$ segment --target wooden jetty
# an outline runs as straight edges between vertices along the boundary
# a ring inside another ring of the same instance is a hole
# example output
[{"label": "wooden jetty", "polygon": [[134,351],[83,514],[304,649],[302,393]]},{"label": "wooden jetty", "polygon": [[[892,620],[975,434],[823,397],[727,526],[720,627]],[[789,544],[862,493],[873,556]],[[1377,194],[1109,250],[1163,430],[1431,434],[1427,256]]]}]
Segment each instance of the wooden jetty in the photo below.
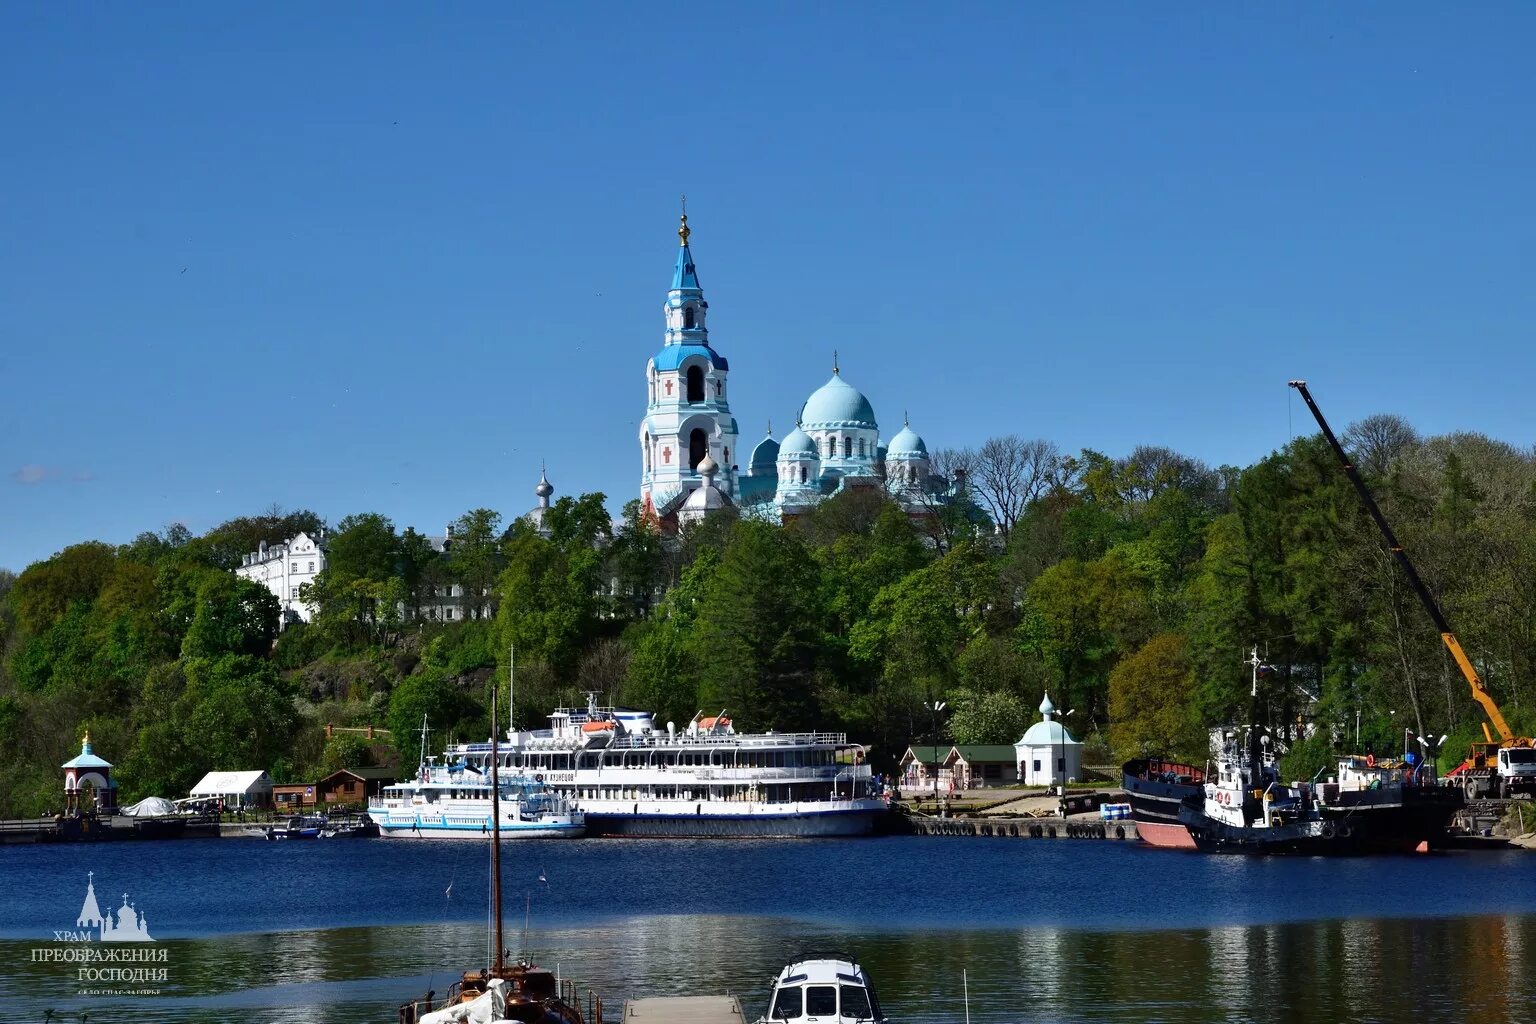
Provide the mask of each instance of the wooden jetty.
[{"label": "wooden jetty", "polygon": [[709,996],[655,997],[626,1000],[622,1019],[623,1024],[744,1024],[744,1016],[739,998],[727,995]]}]

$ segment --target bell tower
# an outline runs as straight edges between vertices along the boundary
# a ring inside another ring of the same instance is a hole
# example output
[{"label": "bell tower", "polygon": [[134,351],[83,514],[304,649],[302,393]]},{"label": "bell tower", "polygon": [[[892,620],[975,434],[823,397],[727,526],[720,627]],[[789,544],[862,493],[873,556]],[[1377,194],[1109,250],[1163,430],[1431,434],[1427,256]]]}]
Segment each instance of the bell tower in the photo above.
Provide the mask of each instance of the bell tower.
[{"label": "bell tower", "polygon": [[664,346],[647,362],[647,410],[638,432],[642,459],[641,504],[665,518],[675,511],[690,492],[706,483],[698,468],[707,456],[720,468],[715,486],[730,496],[735,492],[738,428],[728,406],[728,361],[710,346],[707,327],[708,306],[700,285],[690,245],[691,233],[685,207],[677,230],[680,242],[671,285],[664,304]]}]

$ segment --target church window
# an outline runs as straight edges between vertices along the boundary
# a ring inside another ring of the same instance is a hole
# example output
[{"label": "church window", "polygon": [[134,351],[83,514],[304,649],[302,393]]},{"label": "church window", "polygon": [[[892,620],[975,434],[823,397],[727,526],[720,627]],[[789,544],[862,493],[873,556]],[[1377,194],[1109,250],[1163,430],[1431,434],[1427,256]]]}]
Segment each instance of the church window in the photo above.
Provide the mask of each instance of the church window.
[{"label": "church window", "polygon": [[805,484],[808,479],[808,471],[806,466],[800,466],[799,473],[800,483]]},{"label": "church window", "polygon": [[704,387],[704,377],[703,370],[696,365],[689,368],[687,372],[687,393],[686,400],[691,403],[705,400]]},{"label": "church window", "polygon": [[843,456],[849,459],[852,455],[852,439],[844,436],[843,441]]},{"label": "church window", "polygon": [[692,307],[688,307],[684,311],[683,325],[685,330],[692,330],[695,326],[695,314]]},{"label": "church window", "polygon": [[829,459],[836,456],[836,439],[830,436],[826,437],[826,454]]},{"label": "church window", "polygon": [[308,572],[312,573],[315,572],[315,563],[311,560],[308,564]]},{"label": "church window", "polygon": [[858,441],[858,454],[860,458],[864,458],[866,455],[866,448],[865,439],[861,438]]},{"label": "church window", "polygon": [[727,447],[723,449],[724,463],[726,466],[730,466],[730,457],[729,448]]},{"label": "church window", "polygon": [[717,398],[723,397],[723,381],[717,379],[715,382],[715,389]]},{"label": "church window", "polygon": [[708,453],[708,439],[704,430],[696,428],[691,432],[689,440],[689,468],[694,470]]}]

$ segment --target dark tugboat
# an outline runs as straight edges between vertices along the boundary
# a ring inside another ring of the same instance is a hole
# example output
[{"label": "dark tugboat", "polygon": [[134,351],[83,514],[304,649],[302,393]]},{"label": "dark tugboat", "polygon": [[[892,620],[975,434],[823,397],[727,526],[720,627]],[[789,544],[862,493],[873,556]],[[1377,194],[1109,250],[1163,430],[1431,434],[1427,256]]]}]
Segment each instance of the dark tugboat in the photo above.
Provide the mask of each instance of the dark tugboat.
[{"label": "dark tugboat", "polygon": [[1255,649],[1249,660],[1253,673],[1251,722],[1245,738],[1234,731],[1226,732],[1214,775],[1206,779],[1201,792],[1183,797],[1177,814],[1194,847],[1205,852],[1261,854],[1337,855],[1411,852],[1442,844],[1452,818],[1465,801],[1458,789],[1436,785],[1434,775],[1404,761],[1350,756],[1340,760],[1337,778],[1322,784],[1282,783],[1269,737],[1257,726],[1261,664]]},{"label": "dark tugboat", "polygon": [[[576,985],[568,980],[561,981],[551,972],[522,959],[508,961],[504,941],[501,878],[500,829],[491,830],[492,842],[491,898],[494,911],[495,958],[489,966],[465,971],[450,987],[445,1000],[434,1010],[432,992],[423,1000],[406,1003],[399,1009],[399,1024],[453,1024],[470,1021],[514,1021],[529,1024],[587,1024],[577,1005]],[[494,731],[490,751],[492,807],[492,821],[500,821],[498,755]],[[595,1000],[594,1024],[602,1024],[601,1000]],[[491,716],[493,723],[497,716],[497,701],[493,690]]]}]

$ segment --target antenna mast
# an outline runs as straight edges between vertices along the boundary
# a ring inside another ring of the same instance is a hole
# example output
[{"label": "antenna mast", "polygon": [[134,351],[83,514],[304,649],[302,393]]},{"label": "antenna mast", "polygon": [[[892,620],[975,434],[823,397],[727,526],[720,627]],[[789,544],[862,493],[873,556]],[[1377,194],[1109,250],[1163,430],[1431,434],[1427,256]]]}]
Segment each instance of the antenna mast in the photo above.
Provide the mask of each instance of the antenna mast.
[{"label": "antenna mast", "polygon": [[494,962],[496,976],[500,976],[505,967],[501,881],[499,772],[499,755],[494,723],[497,716],[497,688],[493,686],[491,719],[493,724],[491,739],[492,831],[493,850],[492,855],[492,896],[494,911],[496,948]]}]

